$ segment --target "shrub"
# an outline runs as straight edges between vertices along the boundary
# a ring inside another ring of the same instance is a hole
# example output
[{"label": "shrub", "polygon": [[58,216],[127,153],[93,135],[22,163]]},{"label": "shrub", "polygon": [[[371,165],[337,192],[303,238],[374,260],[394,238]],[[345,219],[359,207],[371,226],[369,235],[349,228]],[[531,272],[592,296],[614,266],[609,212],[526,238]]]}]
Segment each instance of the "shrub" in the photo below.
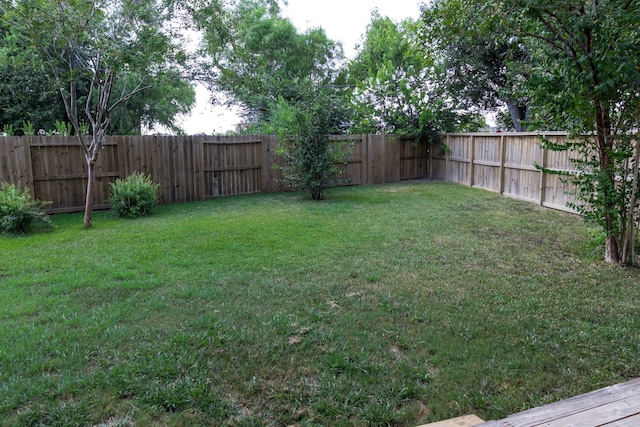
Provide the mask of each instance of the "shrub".
[{"label": "shrub", "polygon": [[39,228],[44,229],[52,227],[50,219],[41,208],[47,203],[36,200],[33,200],[28,189],[21,189],[14,185],[3,181],[0,185],[0,233],[7,234],[24,234]]},{"label": "shrub", "polygon": [[272,112],[271,121],[282,142],[278,149],[278,154],[282,155],[288,164],[282,168],[286,183],[293,188],[308,192],[314,200],[323,200],[325,190],[340,181],[338,163],[345,163],[348,153],[344,150],[342,145],[330,140],[329,135],[342,133],[348,125],[348,112],[342,101],[328,89],[310,84],[301,91],[298,101],[291,103],[281,99]]},{"label": "shrub", "polygon": [[133,173],[124,180],[117,179],[117,181],[111,184],[112,195],[109,201],[113,212],[120,217],[134,217],[143,216],[149,214],[157,201],[159,185],[152,182],[151,177],[140,173]]}]

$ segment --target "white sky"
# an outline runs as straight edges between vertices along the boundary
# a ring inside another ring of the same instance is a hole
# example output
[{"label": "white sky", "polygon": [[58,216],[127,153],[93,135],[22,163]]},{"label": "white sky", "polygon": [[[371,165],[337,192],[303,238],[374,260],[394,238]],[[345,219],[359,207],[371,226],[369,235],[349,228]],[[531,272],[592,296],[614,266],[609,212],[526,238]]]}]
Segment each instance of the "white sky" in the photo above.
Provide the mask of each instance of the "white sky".
[{"label": "white sky", "polygon": [[[377,8],[382,16],[387,16],[397,22],[409,17],[418,19],[421,0],[288,0],[288,5],[283,7],[282,16],[289,18],[300,31],[313,27],[322,27],[330,39],[342,42],[345,53],[348,58],[352,58],[355,53],[355,49],[371,20],[371,10]],[[223,133],[229,130],[233,130],[240,120],[234,112],[222,107],[212,107],[209,103],[209,92],[203,87],[199,85],[196,89],[196,104],[191,114],[182,121],[182,125],[187,134],[214,133]]]}]

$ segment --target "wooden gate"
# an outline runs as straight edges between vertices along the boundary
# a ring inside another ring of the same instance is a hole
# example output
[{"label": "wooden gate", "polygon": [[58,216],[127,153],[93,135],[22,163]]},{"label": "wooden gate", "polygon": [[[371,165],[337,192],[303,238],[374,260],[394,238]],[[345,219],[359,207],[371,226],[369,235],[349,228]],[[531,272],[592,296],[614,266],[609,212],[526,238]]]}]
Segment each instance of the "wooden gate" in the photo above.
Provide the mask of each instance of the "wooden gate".
[{"label": "wooden gate", "polygon": [[400,179],[403,180],[420,179],[425,178],[428,174],[428,169],[427,171],[429,156],[428,150],[429,148],[429,144],[425,142],[416,142],[415,138],[411,138],[409,139],[402,139],[398,142],[401,146],[401,174]]},{"label": "wooden gate", "polygon": [[262,140],[254,137],[225,139],[221,136],[213,140],[204,141],[204,159],[205,189],[206,197],[213,197],[255,193],[263,191],[262,169],[263,162],[262,149]]}]

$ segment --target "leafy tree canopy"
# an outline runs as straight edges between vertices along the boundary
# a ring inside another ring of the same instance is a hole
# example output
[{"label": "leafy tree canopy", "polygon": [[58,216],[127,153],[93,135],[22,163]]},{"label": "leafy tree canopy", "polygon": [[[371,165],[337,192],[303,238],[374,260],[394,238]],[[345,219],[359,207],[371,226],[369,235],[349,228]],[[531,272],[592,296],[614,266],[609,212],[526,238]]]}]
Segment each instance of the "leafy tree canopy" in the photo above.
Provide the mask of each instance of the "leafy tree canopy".
[{"label": "leafy tree canopy", "polygon": [[450,95],[460,100],[462,108],[478,108],[488,111],[495,111],[506,105],[510,114],[513,128],[518,131],[527,130],[524,121],[528,118],[529,99],[520,92],[523,84],[527,79],[532,60],[531,48],[512,28],[486,5],[474,0],[436,0],[428,5],[423,5],[419,33],[426,54],[443,67],[444,72],[440,76],[439,81]]},{"label": "leafy tree canopy", "polygon": [[[4,19],[0,19],[0,38],[2,42],[0,49],[0,98],[3,106],[0,116],[0,125],[10,124],[16,129],[21,129],[23,121],[29,121],[38,129],[54,129],[56,121],[68,121],[64,102],[60,95],[60,84],[50,73],[50,60],[56,60],[58,69],[65,67],[64,58],[48,58],[43,52],[42,48],[49,52],[53,49],[51,38],[47,38],[43,32],[33,33],[34,38],[26,37],[21,28],[11,25],[11,16],[15,16],[28,3],[20,2],[13,4],[7,2],[0,10],[5,12]],[[195,93],[188,80],[175,71],[170,72],[150,73],[144,76],[150,89],[135,94],[133,98],[115,107],[112,112],[111,123],[106,132],[110,134],[139,134],[143,126],[149,127],[163,125],[175,131],[180,132],[175,123],[178,115],[188,112],[195,102]],[[81,121],[88,122],[84,109],[89,90],[86,79],[77,73],[71,78],[75,79],[75,109]],[[121,93],[134,86],[142,77],[132,72],[128,65],[114,80],[115,93]],[[56,7],[54,2],[45,3],[31,2],[38,8],[33,13],[46,13],[47,7]],[[151,43],[153,39],[149,30],[140,43]],[[76,46],[76,59],[80,65],[82,61],[81,47]],[[73,14],[69,11],[73,4],[69,3],[64,12]],[[95,2],[96,7],[107,3]],[[153,44],[144,49],[154,49]],[[46,26],[50,19],[41,23]]]},{"label": "leafy tree canopy", "polygon": [[[271,107],[278,103],[280,99],[295,101],[305,89],[300,86],[310,81],[315,85],[329,85],[335,82],[338,75],[338,64],[344,59],[341,45],[329,39],[321,28],[314,28],[300,34],[289,19],[281,17],[277,2],[261,0],[240,0],[235,6],[224,9],[210,7],[198,10],[194,15],[199,28],[204,31],[203,50],[206,60],[200,77],[214,93],[222,93],[213,103],[242,106],[246,120],[253,122],[262,122],[268,119]],[[221,27],[220,22],[228,24]]]},{"label": "leafy tree canopy", "polygon": [[418,47],[415,32],[415,22],[408,20],[396,23],[374,10],[366,34],[355,58],[348,64],[348,82],[353,88],[348,97],[356,112],[353,131],[367,133],[372,132],[408,134],[425,136],[444,131],[465,130],[474,129],[478,123],[477,115],[463,113],[456,109],[456,104],[452,98],[441,91],[434,82],[440,70]]}]

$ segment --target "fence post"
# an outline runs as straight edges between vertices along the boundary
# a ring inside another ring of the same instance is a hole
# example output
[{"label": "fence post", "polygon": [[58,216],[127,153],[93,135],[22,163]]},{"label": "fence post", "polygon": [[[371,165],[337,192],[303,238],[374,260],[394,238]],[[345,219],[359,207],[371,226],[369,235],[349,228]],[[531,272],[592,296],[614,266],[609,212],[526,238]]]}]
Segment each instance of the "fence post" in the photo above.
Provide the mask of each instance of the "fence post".
[{"label": "fence post", "polygon": [[372,157],[371,159],[372,153],[371,146],[372,142],[371,140],[372,136],[368,134],[362,134],[363,148],[363,168],[365,171],[366,185],[371,185],[371,172],[370,167],[371,169]]},{"label": "fence post", "polygon": [[126,173],[126,165],[125,148],[125,144],[123,136],[117,136],[113,137],[107,137],[107,141],[110,138],[114,138],[116,146],[116,156],[118,160],[118,179],[125,179],[127,174]]},{"label": "fence post", "polygon": [[450,150],[451,152],[450,145],[450,136],[451,135],[447,134],[446,139],[445,160],[445,182],[449,182],[450,180]]},{"label": "fence post", "polygon": [[499,193],[504,195],[505,166],[504,168],[505,163],[506,151],[506,145],[505,141],[504,134],[500,134],[500,173],[499,171],[500,176],[500,182]]},{"label": "fence post", "polygon": [[205,170],[204,147],[204,136],[192,136],[191,139],[193,146],[193,155],[194,171],[196,175],[193,182],[196,187],[195,193],[197,198],[200,200],[206,200],[205,177]]},{"label": "fence post", "polygon": [[26,182],[23,184],[29,189],[30,193],[34,199],[38,198],[35,193],[35,187],[33,171],[33,163],[31,149],[31,136],[27,137],[29,138],[23,137],[21,138],[24,152],[24,173],[26,177]]},{"label": "fence post", "polygon": [[474,134],[469,137],[471,138],[470,145],[471,145],[470,150],[470,167],[469,186],[472,187],[474,186],[475,164],[475,143]]},{"label": "fence post", "polygon": [[[542,161],[541,165],[542,169],[539,170],[540,174],[540,206],[544,206],[545,196],[546,198],[545,189],[545,175],[544,168],[546,168],[547,160],[547,150],[541,145],[542,155]],[[542,137],[545,138],[545,136],[543,133]]]},{"label": "fence post", "polygon": [[264,135],[260,135],[261,143],[261,150],[262,154],[261,165],[261,177],[262,181],[261,186],[261,192],[268,192],[269,172],[271,166],[270,147],[270,143],[269,138]]},{"label": "fence post", "polygon": [[433,141],[429,141],[427,151],[428,149],[427,166],[427,175],[429,179],[432,179],[433,167],[433,159],[434,143]]}]

